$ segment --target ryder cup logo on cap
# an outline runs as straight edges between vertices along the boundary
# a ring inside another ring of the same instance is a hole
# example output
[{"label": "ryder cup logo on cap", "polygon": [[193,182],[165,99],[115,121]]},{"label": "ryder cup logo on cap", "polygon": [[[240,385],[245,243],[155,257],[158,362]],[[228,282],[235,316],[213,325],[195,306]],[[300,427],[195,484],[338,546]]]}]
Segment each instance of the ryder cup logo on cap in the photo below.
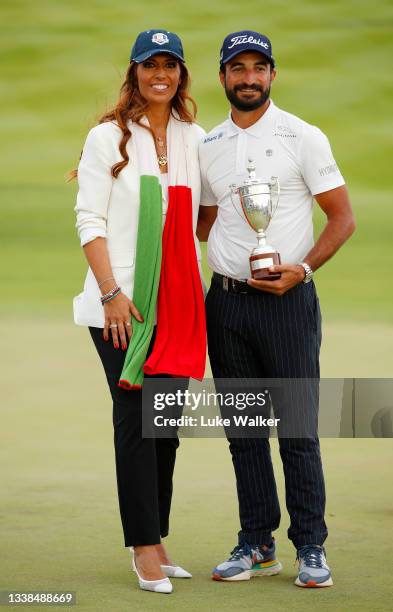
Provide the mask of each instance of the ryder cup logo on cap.
[{"label": "ryder cup logo on cap", "polygon": [[130,60],[139,63],[159,53],[167,53],[184,62],[184,56],[182,44],[180,39],[175,33],[160,29],[155,29],[142,32],[138,35],[132,49]]},{"label": "ryder cup logo on cap", "polygon": [[152,42],[161,45],[166,43],[170,43],[169,42],[168,36],[165,33],[159,32],[152,35]]},{"label": "ryder cup logo on cap", "polygon": [[272,50],[271,43],[268,37],[255,31],[245,30],[229,34],[224,40],[220,53],[220,65],[221,67],[237,55],[243,52],[250,51],[259,52],[265,56],[274,68],[275,63],[272,54]]}]

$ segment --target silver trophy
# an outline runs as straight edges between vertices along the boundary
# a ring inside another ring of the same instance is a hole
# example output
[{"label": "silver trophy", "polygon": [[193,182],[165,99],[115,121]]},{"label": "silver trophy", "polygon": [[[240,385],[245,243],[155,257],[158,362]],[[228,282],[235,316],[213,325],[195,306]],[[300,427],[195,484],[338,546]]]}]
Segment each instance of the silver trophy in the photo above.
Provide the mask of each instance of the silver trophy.
[{"label": "silver trophy", "polygon": [[[279,182],[277,177],[271,177],[271,182],[264,182],[260,179],[256,178],[256,169],[255,162],[249,158],[247,169],[249,175],[242,185],[238,186],[234,185],[230,186],[231,194],[238,194],[245,219],[249,224],[257,233],[257,245],[252,251],[250,257],[250,268],[252,278],[259,280],[275,280],[280,278],[281,273],[269,273],[268,267],[281,264],[279,253],[274,248],[266,243],[266,235],[265,231],[277,209],[280,191]],[[232,198],[233,205],[237,209]]]}]

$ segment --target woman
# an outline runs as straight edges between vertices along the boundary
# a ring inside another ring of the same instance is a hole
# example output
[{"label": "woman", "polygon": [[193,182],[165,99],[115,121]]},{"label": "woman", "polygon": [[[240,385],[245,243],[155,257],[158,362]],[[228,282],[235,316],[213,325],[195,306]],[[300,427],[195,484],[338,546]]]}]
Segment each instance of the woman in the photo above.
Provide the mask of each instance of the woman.
[{"label": "woman", "polygon": [[88,326],[105,371],[113,402],[113,423],[119,503],[126,547],[130,548],[141,589],[169,594],[173,589],[168,577],[192,577],[189,573],[173,564],[160,538],[167,536],[172,490],[172,478],[179,438],[157,439],[142,438],[142,386],[144,377],[161,375],[203,378],[205,358],[205,336],[203,294],[199,270],[200,252],[195,233],[199,206],[200,186],[197,147],[205,132],[194,123],[196,106],[189,94],[189,75],[184,62],[182,43],[177,35],[163,30],[149,30],[139,34],[132,49],[130,65],[116,107],[101,118],[100,123],[89,132],[78,169],[77,228],[89,266],[83,293],[74,299],[74,317],[76,324]]}]

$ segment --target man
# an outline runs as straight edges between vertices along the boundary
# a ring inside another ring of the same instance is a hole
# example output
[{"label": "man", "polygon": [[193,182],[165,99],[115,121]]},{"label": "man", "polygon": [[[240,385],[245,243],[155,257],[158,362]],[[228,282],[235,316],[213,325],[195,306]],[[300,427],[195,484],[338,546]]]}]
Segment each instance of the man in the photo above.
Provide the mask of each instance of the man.
[{"label": "man", "polygon": [[[203,185],[198,232],[200,240],[208,240],[208,262],[214,273],[206,301],[210,363],[215,378],[319,378],[320,312],[312,274],[335,254],[356,228],[344,181],[334,160],[327,138],[319,129],[276,107],[270,99],[270,89],[276,75],[270,40],[259,32],[241,31],[227,35],[223,43],[220,60],[220,80],[231,106],[229,118],[209,134],[200,145],[200,160]],[[229,558],[214,569],[213,580],[245,580],[256,575],[273,575],[283,568],[275,556],[275,543],[271,533],[279,526],[280,512],[267,436],[256,439],[229,438],[238,491],[241,529],[237,545]],[[308,437],[282,437],[279,442],[285,477],[287,507],[291,520],[288,535],[296,548],[299,570],[295,585],[307,587],[325,587],[333,584],[323,545],[328,533],[324,519],[325,491],[318,436]],[[229,185],[244,183],[248,158],[255,160],[257,177],[268,182],[273,175],[279,178],[281,194],[277,211],[267,230],[268,243],[274,246],[281,255],[281,265],[271,266],[268,271],[282,273],[278,280],[254,280],[250,278],[249,255],[256,243],[256,234],[241,218],[232,201]],[[328,222],[314,245],[312,215],[313,197],[326,215]],[[312,415],[318,411],[317,401],[303,408]]]}]

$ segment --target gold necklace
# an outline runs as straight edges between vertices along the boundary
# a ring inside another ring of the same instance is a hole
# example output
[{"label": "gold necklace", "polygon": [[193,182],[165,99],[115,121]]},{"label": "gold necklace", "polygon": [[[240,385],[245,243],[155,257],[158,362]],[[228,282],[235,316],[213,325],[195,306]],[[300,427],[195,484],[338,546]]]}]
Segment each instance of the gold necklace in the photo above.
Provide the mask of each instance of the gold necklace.
[{"label": "gold necklace", "polygon": [[158,162],[161,167],[167,165],[168,161],[166,150],[166,146],[164,141],[162,137],[157,136],[156,139],[159,148],[163,149],[163,152],[158,155]]}]

